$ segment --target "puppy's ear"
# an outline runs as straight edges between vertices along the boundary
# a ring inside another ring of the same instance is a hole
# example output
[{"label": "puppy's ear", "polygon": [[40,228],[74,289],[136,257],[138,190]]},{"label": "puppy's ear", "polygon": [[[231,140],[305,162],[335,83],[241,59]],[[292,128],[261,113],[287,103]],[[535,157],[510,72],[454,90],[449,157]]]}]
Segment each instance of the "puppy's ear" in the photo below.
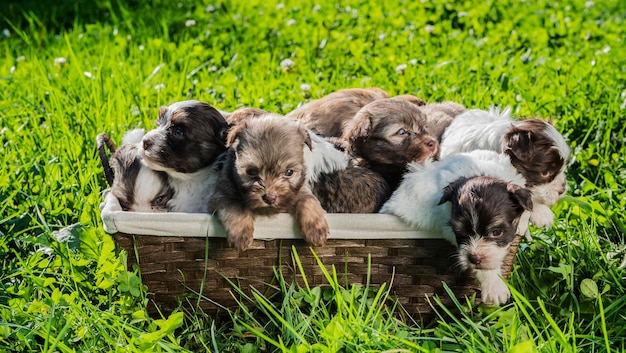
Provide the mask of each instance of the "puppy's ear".
[{"label": "puppy's ear", "polygon": [[361,110],[350,120],[346,126],[346,129],[343,136],[343,139],[352,142],[359,140],[365,142],[368,138],[370,134],[372,127],[372,121],[370,112]]},{"label": "puppy's ear", "polygon": [[503,152],[511,157],[515,157],[517,159],[525,161],[529,159],[532,154],[533,147],[532,140],[532,132],[527,130],[512,127],[510,131],[504,136],[504,141]]},{"label": "puppy's ear", "polygon": [[448,184],[442,191],[442,196],[437,205],[440,205],[446,203],[444,202],[452,201],[452,197],[454,193],[454,189],[453,184]]},{"label": "puppy's ear", "polygon": [[159,109],[159,113],[157,121],[156,120],[157,125],[160,125],[162,122],[168,110],[168,106],[161,106]]},{"label": "puppy's ear", "polygon": [[455,194],[455,191],[461,187],[462,187],[462,185],[466,183],[469,178],[465,177],[461,177],[446,186],[442,191],[442,196],[438,204],[439,205],[449,201],[452,201]]},{"label": "puppy's ear", "polygon": [[510,183],[507,186],[507,190],[509,193],[512,200],[520,205],[524,210],[531,211],[533,210],[532,194],[529,190],[516,184]]},{"label": "puppy's ear", "polygon": [[247,122],[243,121],[231,126],[227,133],[225,145],[227,147],[235,147],[234,145],[235,143],[238,139],[241,132],[247,127]]},{"label": "puppy's ear", "polygon": [[305,145],[308,146],[309,150],[312,150],[312,141],[309,133],[306,128],[302,127],[299,130],[300,132],[303,136]]}]

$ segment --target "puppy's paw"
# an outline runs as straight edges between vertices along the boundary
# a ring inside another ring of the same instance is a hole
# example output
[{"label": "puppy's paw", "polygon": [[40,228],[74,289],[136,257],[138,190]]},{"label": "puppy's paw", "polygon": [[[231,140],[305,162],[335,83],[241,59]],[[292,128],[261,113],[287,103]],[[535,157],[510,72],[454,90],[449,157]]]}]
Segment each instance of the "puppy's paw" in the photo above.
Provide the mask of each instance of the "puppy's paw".
[{"label": "puppy's paw", "polygon": [[533,210],[530,216],[530,222],[536,226],[541,227],[547,228],[551,227],[554,223],[554,215],[550,208],[545,205],[540,204],[534,206]]},{"label": "puppy's paw", "polygon": [[319,202],[316,198],[307,198],[306,200],[302,200],[299,204],[299,206],[296,212],[296,217],[301,231],[306,241],[314,246],[321,246],[325,244],[329,231],[329,227],[325,217],[325,213]]},{"label": "puppy's paw", "polygon": [[240,250],[245,250],[251,246],[253,241],[254,225],[254,218],[247,215],[238,215],[236,216],[231,214],[222,219],[223,224],[226,231],[228,243]]},{"label": "puppy's paw", "polygon": [[481,298],[484,303],[498,306],[503,304],[507,302],[510,297],[510,291],[504,282],[498,277],[498,278],[492,280],[486,281],[481,284]]}]

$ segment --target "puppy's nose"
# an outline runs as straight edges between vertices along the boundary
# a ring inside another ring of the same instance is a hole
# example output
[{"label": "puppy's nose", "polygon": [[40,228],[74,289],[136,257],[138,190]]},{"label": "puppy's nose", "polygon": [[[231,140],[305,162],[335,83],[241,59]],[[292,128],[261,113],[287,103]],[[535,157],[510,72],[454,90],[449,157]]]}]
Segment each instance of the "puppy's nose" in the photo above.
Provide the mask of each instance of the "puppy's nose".
[{"label": "puppy's nose", "polygon": [[478,265],[480,265],[482,261],[482,257],[474,253],[470,253],[468,256],[469,261],[473,264]]},{"label": "puppy's nose", "polygon": [[154,144],[152,140],[148,138],[144,138],[142,141],[143,141],[143,149],[146,150],[150,149],[150,147]]},{"label": "puppy's nose", "polygon": [[424,144],[429,151],[434,151],[437,147],[437,143],[438,143],[435,139],[431,138],[427,139]]},{"label": "puppy's nose", "polygon": [[276,195],[272,193],[267,193],[269,194],[264,194],[262,198],[264,202],[268,204],[269,205],[273,205],[276,201],[277,196]]}]

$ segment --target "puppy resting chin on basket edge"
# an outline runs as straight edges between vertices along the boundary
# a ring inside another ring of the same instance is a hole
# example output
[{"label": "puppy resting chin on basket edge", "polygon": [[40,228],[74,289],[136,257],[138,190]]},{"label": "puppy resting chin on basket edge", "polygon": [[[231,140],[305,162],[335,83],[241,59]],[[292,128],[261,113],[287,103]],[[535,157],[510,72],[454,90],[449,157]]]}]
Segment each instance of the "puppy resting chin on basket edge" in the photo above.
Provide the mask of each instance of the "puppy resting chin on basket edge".
[{"label": "puppy resting chin on basket edge", "polygon": [[456,255],[460,269],[469,271],[480,284],[482,299],[485,303],[499,305],[507,301],[510,295],[508,288],[501,278],[501,268],[512,241],[519,234],[524,234],[528,215],[532,210],[531,193],[523,187],[525,180],[510,164],[507,156],[491,151],[482,150],[450,156],[440,161],[428,162],[423,165],[410,163],[408,171],[399,187],[381,209],[381,213],[395,214],[415,228],[437,230],[441,231],[446,239],[457,246]]},{"label": "puppy resting chin on basket edge", "polygon": [[254,221],[256,215],[270,216],[284,211],[294,215],[299,229],[306,241],[316,246],[324,245],[329,232],[324,210],[306,182],[306,168],[303,149],[311,149],[311,140],[308,132],[301,124],[291,119],[276,115],[267,115],[242,121],[231,128],[228,134],[226,143],[229,148],[226,154],[223,167],[220,171],[217,182],[220,187],[216,189],[209,201],[209,211],[219,219],[226,231],[228,242],[243,251],[253,243]]}]

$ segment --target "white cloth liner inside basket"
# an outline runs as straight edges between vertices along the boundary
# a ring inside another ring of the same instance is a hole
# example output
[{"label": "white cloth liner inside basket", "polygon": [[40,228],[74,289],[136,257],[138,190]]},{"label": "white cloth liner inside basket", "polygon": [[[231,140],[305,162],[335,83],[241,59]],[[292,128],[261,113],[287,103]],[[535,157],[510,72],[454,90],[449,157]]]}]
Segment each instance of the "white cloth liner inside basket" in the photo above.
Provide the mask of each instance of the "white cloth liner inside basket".
[{"label": "white cloth liner inside basket", "polygon": [[[118,200],[109,193],[105,194],[104,202],[100,206],[104,230],[111,234],[119,232],[128,234],[166,236],[211,237],[226,237],[225,232],[222,226],[216,218],[208,214],[178,213],[151,213],[129,212],[122,211]],[[431,230],[419,230],[413,229],[396,216],[385,214],[344,214],[332,213],[326,215],[330,228],[329,239],[442,239],[443,235],[439,232]],[[292,215],[284,213],[271,217],[256,217],[254,238],[267,240],[278,239],[293,239],[302,238]]]},{"label": "white cloth liner inside basket", "polygon": [[[104,230],[110,234],[119,232],[128,234],[164,236],[211,237],[226,237],[224,229],[217,219],[209,214],[195,213],[152,213],[126,212],[122,211],[119,201],[106,191],[103,203],[100,206]],[[444,239],[442,232],[431,230],[421,230],[413,229],[396,216],[385,214],[347,214],[331,213],[326,215],[330,228],[330,233],[328,239]],[[271,217],[256,217],[254,238],[267,240],[278,239],[293,239],[302,238],[292,215],[284,213]],[[530,212],[525,212],[520,221],[517,234],[525,235],[529,240],[528,223]]]}]

